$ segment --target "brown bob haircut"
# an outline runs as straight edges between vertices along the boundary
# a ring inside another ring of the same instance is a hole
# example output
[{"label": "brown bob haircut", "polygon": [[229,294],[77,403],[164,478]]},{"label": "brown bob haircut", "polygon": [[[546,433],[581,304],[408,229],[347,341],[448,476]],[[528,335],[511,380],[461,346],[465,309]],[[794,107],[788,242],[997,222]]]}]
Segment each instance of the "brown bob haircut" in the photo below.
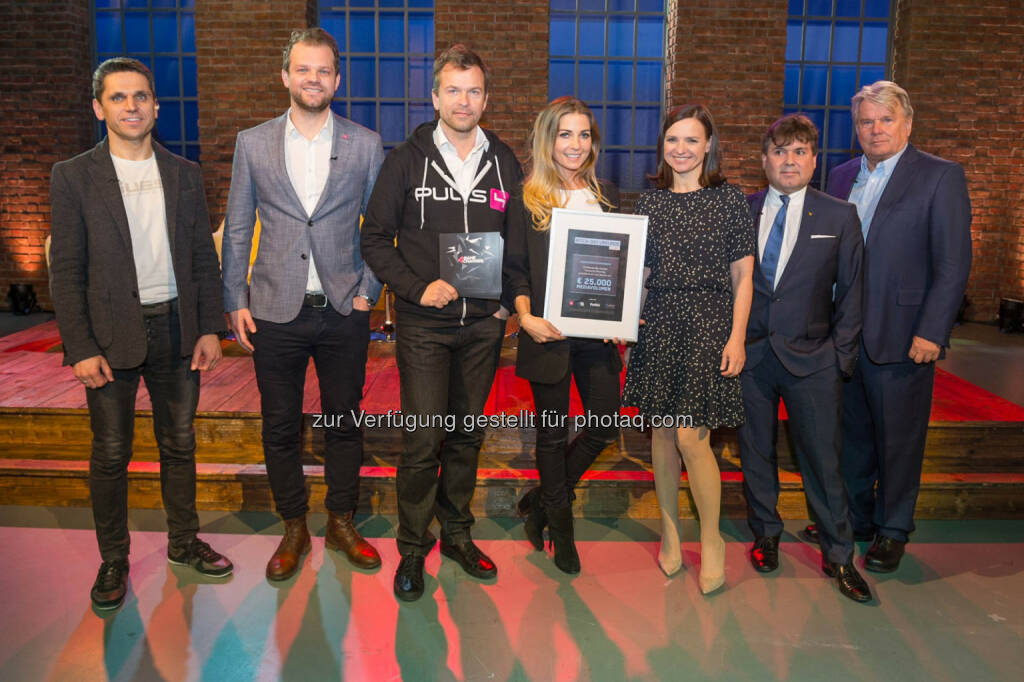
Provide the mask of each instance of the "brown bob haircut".
[{"label": "brown bob haircut", "polygon": [[659,162],[656,174],[648,176],[658,189],[670,189],[673,184],[673,169],[664,161],[664,141],[667,130],[679,121],[689,118],[693,118],[700,122],[710,143],[710,147],[703,161],[699,182],[702,187],[719,185],[727,181],[721,169],[722,156],[718,132],[709,110],[702,104],[688,104],[673,109],[665,118],[658,141],[657,152]]}]

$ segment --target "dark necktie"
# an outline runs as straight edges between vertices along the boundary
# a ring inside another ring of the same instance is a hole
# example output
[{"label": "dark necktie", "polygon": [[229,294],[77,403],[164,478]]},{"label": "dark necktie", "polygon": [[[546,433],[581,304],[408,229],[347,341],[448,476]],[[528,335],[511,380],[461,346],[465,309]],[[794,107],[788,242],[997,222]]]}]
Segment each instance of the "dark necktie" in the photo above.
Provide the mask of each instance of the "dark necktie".
[{"label": "dark necktie", "polygon": [[786,216],[789,199],[788,195],[779,195],[782,203],[775,217],[767,239],[761,261],[761,269],[770,288],[774,290],[774,286],[781,248],[785,231]]}]

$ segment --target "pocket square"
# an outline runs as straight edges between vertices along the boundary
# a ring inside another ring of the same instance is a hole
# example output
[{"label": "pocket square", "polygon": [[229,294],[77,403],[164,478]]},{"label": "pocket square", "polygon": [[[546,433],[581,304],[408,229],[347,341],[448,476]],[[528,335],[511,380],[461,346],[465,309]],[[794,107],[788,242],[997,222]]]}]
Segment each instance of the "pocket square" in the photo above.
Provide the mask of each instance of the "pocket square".
[{"label": "pocket square", "polygon": [[832,239],[836,238],[836,235],[822,234],[814,234],[810,235],[810,239],[823,239],[827,238]]}]

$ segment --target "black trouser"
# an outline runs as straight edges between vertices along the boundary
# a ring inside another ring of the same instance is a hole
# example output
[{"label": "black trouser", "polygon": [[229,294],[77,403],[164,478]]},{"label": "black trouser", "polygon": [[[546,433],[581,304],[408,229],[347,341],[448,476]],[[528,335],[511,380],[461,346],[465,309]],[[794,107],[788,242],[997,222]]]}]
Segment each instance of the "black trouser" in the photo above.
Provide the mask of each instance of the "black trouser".
[{"label": "black trouser", "polygon": [[842,564],[852,561],[854,549],[848,503],[840,468],[840,440],[841,380],[837,368],[832,366],[803,377],[796,377],[788,372],[772,350],[768,350],[759,364],[742,372],[741,382],[746,420],[738,432],[745,495],[748,503],[748,523],[756,537],[780,535],[784,527],[776,507],[780,491],[776,446],[780,396],[784,402],[788,416],[791,445],[798,459],[807,502],[820,530],[822,555],[830,561]]},{"label": "black trouser", "polygon": [[428,528],[435,514],[440,522],[443,542],[457,542],[467,538],[474,519],[469,507],[475,488],[479,451],[485,435],[484,430],[463,420],[481,415],[490,391],[500,355],[505,321],[489,317],[461,327],[430,328],[399,321],[397,332],[397,361],[400,375],[402,412],[406,420],[416,420],[414,426],[403,429],[403,449],[397,472],[399,519],[397,542],[400,554],[427,554],[436,542]]},{"label": "black trouser", "polygon": [[114,381],[96,389],[85,389],[93,436],[89,478],[91,499],[99,549],[103,562],[128,559],[130,543],[127,521],[127,470],[132,454],[135,405],[140,376],[144,379],[152,404],[154,433],[159,451],[161,490],[167,520],[170,550],[176,553],[188,548],[199,527],[195,504],[196,486],[194,419],[199,397],[199,373],[190,370],[191,355],[182,357],[176,300],[158,307],[146,307],[144,317],[148,353],[142,366],[128,370],[113,369]]},{"label": "black trouser", "polygon": [[856,532],[869,532],[877,528],[878,534],[905,542],[914,528],[913,516],[919,491],[935,376],[935,362],[919,365],[909,362],[879,365],[870,360],[862,348],[853,379],[843,387],[842,471],[849,496],[852,521]]},{"label": "black trouser", "polygon": [[[546,508],[568,507],[575,497],[574,487],[602,450],[617,438],[618,431],[614,421],[620,407],[620,374],[617,368],[617,348],[613,344],[584,339],[570,339],[569,371],[555,383],[530,382],[537,415],[536,458],[540,479],[541,499]],[[573,377],[584,409],[584,427],[568,447],[570,388]]]},{"label": "black trouser", "polygon": [[331,512],[342,514],[355,510],[358,500],[360,466],[363,460],[362,435],[352,416],[359,414],[364,383],[369,337],[369,311],[354,310],[345,317],[329,306],[322,308],[303,306],[296,318],[284,324],[255,319],[257,331],[253,336],[255,372],[261,396],[262,436],[267,472],[277,511],[286,520],[304,516],[309,509],[302,459],[301,439],[304,387],[309,358],[313,359],[319,384],[321,409],[326,424],[324,470],[327,493],[324,506]]}]

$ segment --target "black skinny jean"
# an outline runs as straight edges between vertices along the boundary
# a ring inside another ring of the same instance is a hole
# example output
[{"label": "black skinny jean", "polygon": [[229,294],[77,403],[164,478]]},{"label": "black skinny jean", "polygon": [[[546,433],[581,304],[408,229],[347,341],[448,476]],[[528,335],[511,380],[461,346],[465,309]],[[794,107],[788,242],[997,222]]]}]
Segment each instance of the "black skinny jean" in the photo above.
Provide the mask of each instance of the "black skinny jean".
[{"label": "black skinny jean", "polygon": [[85,389],[93,436],[89,478],[93,514],[100,554],[103,561],[127,560],[130,546],[127,518],[127,470],[132,454],[135,406],[140,377],[144,379],[152,404],[154,433],[159,451],[161,492],[166,513],[171,552],[179,552],[189,547],[199,528],[195,500],[196,496],[195,437],[193,424],[199,396],[199,373],[190,369],[191,355],[182,356],[179,322],[176,301],[172,301],[161,315],[144,314],[147,342],[147,354],[143,365],[130,369],[113,369],[114,380],[97,389]]},{"label": "black skinny jean", "polygon": [[324,463],[324,472],[327,489],[325,507],[338,515],[355,510],[358,500],[360,468],[363,460],[362,433],[352,416],[359,413],[364,383],[369,339],[369,311],[354,310],[345,317],[328,305],[322,309],[304,305],[296,318],[286,323],[254,320],[258,331],[253,335],[255,373],[261,397],[262,437],[268,477],[277,511],[285,521],[304,516],[309,509],[302,459],[301,438],[305,378],[309,359],[313,359],[319,383],[321,409],[326,423]]},{"label": "black skinny jean", "polygon": [[[615,345],[587,339],[570,339],[569,371],[555,383],[530,382],[537,414],[536,457],[540,480],[541,498],[544,506],[551,509],[569,506],[575,497],[574,488],[583,475],[603,449],[617,438],[618,428],[613,424],[620,407],[620,375],[616,358],[618,351]],[[573,418],[569,417],[570,388],[574,377],[587,422],[572,443],[567,445],[570,424]],[[611,425],[602,425],[602,418]]]}]

